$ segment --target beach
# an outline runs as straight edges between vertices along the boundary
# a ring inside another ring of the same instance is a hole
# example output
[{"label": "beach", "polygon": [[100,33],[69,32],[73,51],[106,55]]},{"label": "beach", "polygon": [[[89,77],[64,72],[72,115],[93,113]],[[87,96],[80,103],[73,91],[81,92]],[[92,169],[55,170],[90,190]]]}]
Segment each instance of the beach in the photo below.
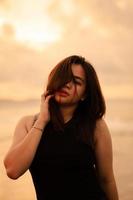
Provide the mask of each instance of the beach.
[{"label": "beach", "polygon": [[[3,162],[4,155],[5,155],[11,144],[13,132],[17,121],[21,118],[20,117],[26,114],[34,113],[38,112],[39,102],[33,103],[30,102],[25,104],[24,103],[16,105],[16,104],[5,105],[6,109],[2,107],[3,120],[1,125],[0,146],[0,200],[35,200],[36,198],[35,191],[32,183],[32,179],[29,170],[19,178],[15,180],[13,180],[7,177]],[[113,121],[113,112],[108,110],[110,115],[107,119],[109,126],[112,139],[113,151],[113,160],[114,172],[118,190],[119,194],[120,200],[133,200],[133,165],[132,152],[133,142],[132,127],[128,128],[128,124],[123,125],[125,121],[120,126],[120,119],[116,124],[116,121]],[[127,116],[127,112],[124,116],[128,119],[129,125],[131,124],[131,117]],[[109,104],[109,110],[111,105]],[[120,108],[121,112],[122,114],[122,110]],[[30,103],[30,108],[29,106]],[[117,107],[118,110],[118,106]]]}]

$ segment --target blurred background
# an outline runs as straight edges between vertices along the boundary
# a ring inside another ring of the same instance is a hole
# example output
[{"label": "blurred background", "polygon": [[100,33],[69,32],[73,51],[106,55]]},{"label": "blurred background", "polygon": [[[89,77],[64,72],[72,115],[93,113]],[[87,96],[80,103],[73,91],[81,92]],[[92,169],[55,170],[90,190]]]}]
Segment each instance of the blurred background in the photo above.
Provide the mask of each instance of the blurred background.
[{"label": "blurred background", "polygon": [[112,138],[114,161],[114,169],[119,195],[121,200],[132,200],[133,196],[133,159],[131,159],[133,142],[133,61],[133,26],[132,22],[133,14],[133,0],[90,0],[88,1],[82,0],[0,0],[0,110],[1,114],[0,129],[0,200],[35,200],[35,192],[32,183],[31,177],[28,171],[17,180],[12,180],[7,177],[3,164],[3,158],[11,144],[12,138],[16,124],[22,116],[32,114],[39,112],[40,106],[40,98],[46,86],[48,75],[51,70],[59,61],[68,56],[76,54],[83,56],[93,65],[96,70],[106,102],[107,110],[105,118],[108,124]]}]

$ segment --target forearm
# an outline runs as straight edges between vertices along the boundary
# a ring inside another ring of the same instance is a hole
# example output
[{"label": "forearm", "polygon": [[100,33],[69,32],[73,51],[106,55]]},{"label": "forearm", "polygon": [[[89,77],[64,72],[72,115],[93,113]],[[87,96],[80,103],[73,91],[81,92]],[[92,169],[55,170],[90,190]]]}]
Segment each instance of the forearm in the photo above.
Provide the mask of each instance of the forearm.
[{"label": "forearm", "polygon": [[101,184],[104,191],[106,195],[108,200],[119,200],[118,193],[115,181],[114,179],[110,181],[102,181]]},{"label": "forearm", "polygon": [[[30,130],[21,142],[14,147],[7,155],[4,162],[7,172],[8,176],[11,178],[15,179],[22,175],[29,167],[33,159],[37,149],[39,143],[42,135],[42,131],[39,130],[32,127]],[[45,122],[38,120],[37,120],[34,125],[34,126],[42,128],[45,128],[46,124]]]}]

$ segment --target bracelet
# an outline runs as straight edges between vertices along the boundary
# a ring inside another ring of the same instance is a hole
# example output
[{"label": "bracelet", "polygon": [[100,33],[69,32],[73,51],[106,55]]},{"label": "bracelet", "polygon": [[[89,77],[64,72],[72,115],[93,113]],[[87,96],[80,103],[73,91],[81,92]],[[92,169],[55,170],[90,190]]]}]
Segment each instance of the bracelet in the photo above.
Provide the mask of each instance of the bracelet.
[{"label": "bracelet", "polygon": [[43,129],[33,126],[33,128],[43,131]]}]

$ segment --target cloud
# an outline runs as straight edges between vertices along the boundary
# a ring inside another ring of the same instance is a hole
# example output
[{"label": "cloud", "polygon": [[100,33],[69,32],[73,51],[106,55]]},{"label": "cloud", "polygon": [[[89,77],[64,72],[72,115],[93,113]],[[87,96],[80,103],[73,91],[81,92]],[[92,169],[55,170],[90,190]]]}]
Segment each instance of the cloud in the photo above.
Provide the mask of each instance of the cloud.
[{"label": "cloud", "polygon": [[[3,86],[7,83],[13,87],[16,84],[15,94],[18,89],[18,96],[19,94],[19,90],[23,91],[23,96],[25,88],[32,88],[32,91],[42,88],[47,79],[49,71],[61,60],[65,57],[74,54],[82,55],[93,64],[103,85],[111,86],[125,84],[129,85],[133,83],[133,76],[132,78],[133,70],[132,66],[133,64],[132,58],[133,46],[133,26],[131,22],[133,15],[132,11],[133,7],[132,1],[126,1],[114,0],[110,1],[100,0],[102,1],[96,0],[85,1],[79,0],[70,0],[66,1],[58,0],[51,0],[46,5],[40,1],[34,5],[29,13],[29,9],[30,1],[19,1],[15,4],[10,4],[12,11],[8,13],[8,20],[11,16],[12,21],[7,20],[8,23],[3,24],[1,29],[2,35],[0,39],[0,81]],[[47,16],[48,18],[48,23],[51,22],[61,29],[62,32],[61,39],[48,45],[47,48],[43,49],[39,52],[37,49],[30,47],[25,43],[21,43],[15,40],[15,34],[16,28],[15,23],[22,24],[24,29],[26,25],[29,15],[32,19],[28,25],[43,22],[44,23]],[[21,7],[21,12],[18,16],[18,12]],[[10,87],[9,91],[14,91]],[[37,19],[34,15],[37,14]],[[44,10],[42,8],[44,4]],[[26,92],[27,96],[28,92]]]},{"label": "cloud", "polygon": [[15,30],[13,26],[14,25],[12,25],[8,23],[4,23],[1,27],[1,34],[2,36],[1,37],[8,39],[13,39],[15,36]]},{"label": "cloud", "polygon": [[100,65],[103,70],[108,73],[107,71],[113,71],[125,73],[128,70],[132,70],[132,57],[131,53],[133,49],[133,41],[132,37],[133,33],[133,28],[132,21],[133,15],[132,8],[133,10],[133,5],[132,1],[124,1],[123,8],[118,5],[118,1],[93,0],[87,1],[77,0],[73,0],[64,1],[64,4],[66,4],[66,7],[71,7],[73,12],[70,11],[69,16],[66,10],[65,5],[63,5],[61,0],[53,0],[48,8],[49,17],[62,27],[62,42],[58,45],[63,46],[71,52],[82,52],[89,58],[93,60],[96,65]]},{"label": "cloud", "polygon": [[41,80],[42,82],[45,81],[46,74],[48,74],[49,68],[49,62],[47,57],[46,59],[42,53],[42,55],[38,52],[30,48],[29,48],[22,44],[14,41],[6,41],[1,39],[0,42],[0,49],[1,53],[0,58],[0,81],[3,82],[10,81],[18,83],[22,83],[26,85],[26,84],[39,85]]},{"label": "cloud", "polygon": [[3,8],[6,10],[8,10],[10,7],[10,0],[0,0],[0,8],[4,9]]},{"label": "cloud", "polygon": [[[51,5],[48,6],[48,11],[50,14],[49,16],[58,23],[62,25],[65,24],[64,28],[67,32],[72,28],[77,30],[79,28],[83,28],[80,26],[83,19],[84,18],[88,19],[92,19],[91,28],[95,28],[98,32],[106,36],[107,37],[121,32],[119,31],[125,30],[124,32],[131,30],[133,14],[132,10],[133,8],[133,4],[129,1],[125,1],[125,9],[120,9],[117,4],[118,0],[110,1],[100,0],[102,1],[96,0],[85,1],[79,0],[69,0],[66,2],[64,1],[66,5],[66,7],[74,7],[73,12],[69,12],[69,16],[65,10],[66,10],[62,4],[63,1],[59,0],[53,0],[51,4]],[[90,27],[90,23],[88,27],[86,23],[86,28],[89,29]]]},{"label": "cloud", "polygon": [[0,98],[22,99],[27,98],[39,98],[40,92],[42,92],[46,87],[48,75],[51,69],[52,69],[56,62],[54,57],[53,52],[45,51],[41,52],[37,51],[36,50],[26,46],[25,45],[14,40],[5,40],[2,38],[0,38],[0,85],[1,91]]}]

